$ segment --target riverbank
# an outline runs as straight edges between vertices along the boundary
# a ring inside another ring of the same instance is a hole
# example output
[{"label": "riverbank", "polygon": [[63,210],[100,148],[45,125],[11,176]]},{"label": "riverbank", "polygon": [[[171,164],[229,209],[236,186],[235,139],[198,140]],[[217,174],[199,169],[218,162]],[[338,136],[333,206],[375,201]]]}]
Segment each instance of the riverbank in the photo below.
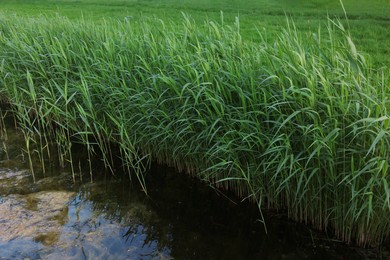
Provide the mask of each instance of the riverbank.
[{"label": "riverbank", "polygon": [[[153,159],[201,179],[220,189],[227,189],[257,204],[261,215],[264,208],[287,209],[289,217],[323,230],[330,230],[341,240],[363,246],[380,244],[389,234],[390,226],[389,151],[389,70],[375,70],[357,50],[348,31],[336,20],[329,20],[328,36],[300,33],[289,20],[285,30],[280,33],[277,41],[268,41],[267,34],[261,34],[258,42],[242,41],[239,19],[229,25],[211,21],[200,25],[185,16],[180,24],[147,18],[135,21],[109,22],[99,25],[86,21],[71,21],[63,17],[49,18],[17,18],[2,15],[0,42],[0,92],[2,101],[9,105],[25,138],[27,152],[32,147],[42,157],[51,155],[50,144],[56,143],[61,164],[70,164],[75,182],[77,176],[72,155],[72,143],[83,143],[90,157],[98,152],[109,170],[116,155],[111,152],[112,143],[117,146],[125,169],[134,173],[146,193],[144,174]],[[34,165],[30,162],[30,171],[34,177]]]}]

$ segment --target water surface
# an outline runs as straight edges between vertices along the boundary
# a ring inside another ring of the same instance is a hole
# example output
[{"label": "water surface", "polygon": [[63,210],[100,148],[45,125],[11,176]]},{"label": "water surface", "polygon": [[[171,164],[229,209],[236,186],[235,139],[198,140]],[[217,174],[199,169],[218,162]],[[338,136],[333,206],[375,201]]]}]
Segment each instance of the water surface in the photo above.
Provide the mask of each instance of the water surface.
[{"label": "water surface", "polygon": [[[389,250],[366,250],[358,249],[330,239],[325,234],[316,232],[305,226],[287,220],[284,212],[268,212],[267,217],[268,236],[265,234],[263,226],[258,220],[258,212],[254,206],[240,201],[228,194],[223,194],[200,182],[170,168],[153,164],[152,168],[147,176],[148,197],[144,194],[136,183],[129,181],[128,175],[118,170],[114,176],[105,172],[100,164],[96,163],[93,171],[94,181],[90,182],[89,173],[80,172],[81,180],[78,174],[74,184],[70,171],[53,164],[45,174],[36,170],[36,182],[34,183],[22,150],[23,140],[15,131],[8,131],[7,154],[4,146],[1,151],[0,174],[0,259],[371,259],[390,257]],[[79,162],[86,162],[81,157]]]}]

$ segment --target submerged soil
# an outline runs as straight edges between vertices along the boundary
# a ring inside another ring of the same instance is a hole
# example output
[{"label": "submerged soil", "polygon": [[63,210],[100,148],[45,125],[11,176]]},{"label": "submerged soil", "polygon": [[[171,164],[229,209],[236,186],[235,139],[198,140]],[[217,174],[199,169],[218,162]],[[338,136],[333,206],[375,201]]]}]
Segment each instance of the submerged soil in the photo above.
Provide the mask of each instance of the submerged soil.
[{"label": "submerged soil", "polygon": [[57,243],[61,234],[62,225],[68,222],[68,204],[70,200],[74,195],[74,192],[58,191],[44,191],[25,195],[13,194],[2,198],[0,205],[0,213],[2,226],[0,225],[0,242],[12,241],[19,238],[30,239],[41,243],[46,246],[50,246]]}]

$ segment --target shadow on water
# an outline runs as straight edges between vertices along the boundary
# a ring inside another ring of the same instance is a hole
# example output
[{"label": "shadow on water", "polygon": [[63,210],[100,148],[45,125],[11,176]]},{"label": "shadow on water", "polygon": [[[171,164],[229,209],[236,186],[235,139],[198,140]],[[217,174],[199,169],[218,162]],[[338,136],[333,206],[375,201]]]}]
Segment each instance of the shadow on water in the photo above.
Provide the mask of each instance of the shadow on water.
[{"label": "shadow on water", "polygon": [[115,177],[104,172],[98,162],[94,170],[94,183],[89,182],[88,174],[85,174],[84,182],[73,183],[71,174],[66,170],[54,165],[44,176],[38,173],[37,180],[34,184],[20,149],[24,141],[16,134],[9,131],[8,143],[13,145],[8,148],[8,154],[11,159],[7,159],[4,151],[0,152],[1,157],[0,168],[0,259],[193,259],[351,259],[384,258],[389,255],[388,251],[368,250],[353,248],[327,238],[326,235],[314,232],[307,227],[287,220],[283,212],[269,212],[267,217],[268,235],[264,233],[262,224],[257,221],[258,213],[254,206],[226,199],[224,195],[185,175],[176,172],[171,168],[153,164],[147,176],[148,197],[143,193],[137,183],[129,181],[127,175],[118,171]]}]

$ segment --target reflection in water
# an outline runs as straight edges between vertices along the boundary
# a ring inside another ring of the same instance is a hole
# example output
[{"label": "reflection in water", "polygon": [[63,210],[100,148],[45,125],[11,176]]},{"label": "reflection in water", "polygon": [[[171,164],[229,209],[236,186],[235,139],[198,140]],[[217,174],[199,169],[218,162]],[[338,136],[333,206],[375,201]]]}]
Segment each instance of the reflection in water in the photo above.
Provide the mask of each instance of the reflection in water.
[{"label": "reflection in water", "polygon": [[[269,214],[267,222],[269,231],[268,237],[264,234],[262,224],[256,221],[257,211],[252,207],[243,203],[236,205],[203,184],[179,173],[174,173],[170,168],[154,166],[148,175],[147,182],[149,197],[142,192],[136,183],[132,183],[118,171],[116,178],[95,170],[93,183],[73,183],[71,174],[59,168],[38,177],[37,183],[33,183],[30,174],[24,169],[28,167],[18,159],[10,160],[1,157],[0,168],[0,259],[174,259],[300,259],[304,258],[327,259],[378,257],[377,251],[360,251],[336,242],[331,242],[304,226],[287,221],[285,217],[276,213]],[[11,149],[7,154],[19,154]],[[387,257],[386,252],[382,252],[381,257]]]}]

